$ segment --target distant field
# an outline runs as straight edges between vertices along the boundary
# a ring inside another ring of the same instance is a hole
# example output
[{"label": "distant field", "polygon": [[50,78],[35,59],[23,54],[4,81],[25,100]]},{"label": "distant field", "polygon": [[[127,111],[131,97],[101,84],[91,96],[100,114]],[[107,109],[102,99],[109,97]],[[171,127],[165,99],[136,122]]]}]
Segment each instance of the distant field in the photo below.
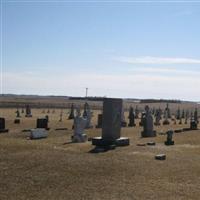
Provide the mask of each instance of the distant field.
[{"label": "distant field", "polygon": [[[46,114],[42,114],[42,109],[32,109],[33,118],[26,118],[23,116],[19,125],[13,123],[16,115],[14,109],[0,109],[0,116],[6,117],[6,124],[10,131],[10,133],[0,134],[0,200],[7,200],[11,199],[15,200],[40,199],[53,200],[57,199],[74,200],[81,200],[85,199],[90,200],[129,200],[154,199],[163,200],[189,200],[187,199],[199,200],[200,194],[200,131],[193,131],[181,133],[176,133],[174,136],[175,146],[167,147],[163,144],[166,139],[166,135],[159,135],[155,138],[140,138],[140,133],[142,128],[138,126],[139,120],[136,128],[122,128],[122,136],[126,136],[130,138],[130,146],[118,148],[114,150],[103,153],[95,154],[89,153],[93,148],[90,141],[82,144],[71,144],[72,126],[72,121],[67,120],[69,110],[65,109],[62,122],[58,122],[59,119],[60,109],[56,109],[56,114],[49,113],[49,125],[50,129],[48,138],[34,141],[28,139],[29,133],[23,133],[22,130],[36,127],[36,118],[45,116]],[[156,127],[157,132],[164,132],[169,129],[177,129],[190,126],[188,125],[173,125]],[[101,129],[97,129],[93,128],[85,131],[89,137],[97,136],[101,136]],[[156,161],[153,156],[160,153],[165,153],[167,157],[166,161]],[[155,140],[156,146],[150,146],[140,147],[135,144],[142,143]],[[97,115],[101,111],[94,111],[93,124],[95,126],[97,119]],[[68,131],[55,131],[54,129],[60,127],[67,127]],[[126,120],[128,113],[126,112]]]}]

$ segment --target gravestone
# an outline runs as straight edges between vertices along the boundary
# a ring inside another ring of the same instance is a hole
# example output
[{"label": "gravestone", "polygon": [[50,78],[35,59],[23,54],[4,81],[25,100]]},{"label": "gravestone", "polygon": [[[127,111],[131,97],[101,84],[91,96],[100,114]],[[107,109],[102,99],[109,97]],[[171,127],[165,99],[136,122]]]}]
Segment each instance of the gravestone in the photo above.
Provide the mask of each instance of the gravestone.
[{"label": "gravestone", "polygon": [[165,108],[164,114],[164,118],[163,125],[169,125],[170,123],[168,119],[169,119],[169,111],[166,109]]},{"label": "gravestone", "polygon": [[63,112],[61,110],[59,122],[63,122],[62,121]]},{"label": "gravestone", "polygon": [[20,119],[15,119],[14,122],[16,124],[20,124]]},{"label": "gravestone", "polygon": [[48,134],[46,130],[42,128],[35,128],[37,129],[33,129],[29,130],[31,131],[30,135],[30,139],[38,139],[47,138]]},{"label": "gravestone", "polygon": [[102,128],[102,117],[103,115],[102,114],[98,114],[98,118],[96,128]]},{"label": "gravestone", "polygon": [[88,129],[93,127],[91,123],[92,115],[92,114],[89,104],[86,102],[84,105],[84,109],[83,116],[86,120],[87,122],[85,128]]},{"label": "gravestone", "polygon": [[74,133],[72,137],[72,142],[78,143],[81,142],[86,142],[87,138],[87,136],[88,135],[84,134],[84,130],[86,126],[87,122],[87,119],[83,117],[81,117],[80,109],[78,107],[77,110],[77,114],[75,118],[74,119],[74,126],[73,124],[74,129]]},{"label": "gravestone", "polygon": [[150,106],[146,106],[145,109],[145,113],[143,121],[143,131],[141,132],[141,136],[144,137],[155,137],[156,135],[156,131],[153,130],[153,118],[150,112],[149,107]]},{"label": "gravestone", "polygon": [[26,113],[25,117],[32,117],[31,110],[30,106],[28,105],[26,105]]},{"label": "gravestone", "polygon": [[194,121],[196,121],[197,125],[199,123],[198,116],[198,114],[197,107],[194,112]]},{"label": "gravestone", "polygon": [[9,130],[5,128],[5,118],[0,118],[0,133],[4,133],[9,131]]},{"label": "gravestone", "polygon": [[167,141],[165,141],[165,145],[174,145],[174,141],[172,140],[173,134],[174,132],[172,130],[168,130],[170,131],[167,131],[166,135],[167,133]]},{"label": "gravestone", "polygon": [[124,138],[119,136],[121,136],[121,121],[122,103],[122,99],[108,98],[104,98],[103,103],[103,110],[102,131],[102,135],[103,136],[99,137],[92,138],[92,144],[97,146],[98,147],[105,147],[114,145],[118,146],[122,146],[129,145],[129,138]]},{"label": "gravestone", "polygon": [[161,118],[161,113],[160,109],[157,109],[155,112],[155,119],[156,117],[154,125],[156,126],[160,126],[160,121],[162,117]]},{"label": "gravestone", "polygon": [[22,107],[21,113],[24,113],[24,109]]},{"label": "gravestone", "polygon": [[176,114],[176,119],[179,120],[181,118],[180,109],[179,107]]},{"label": "gravestone", "polygon": [[191,120],[190,123],[190,129],[193,130],[198,130],[198,125],[196,121],[195,120]]},{"label": "gravestone", "polygon": [[145,112],[142,112],[141,117],[141,119],[139,123],[139,126],[143,127],[145,118]]},{"label": "gravestone", "polygon": [[129,117],[129,122],[128,126],[131,127],[132,127],[136,126],[135,121],[135,116],[134,111],[132,105],[129,110],[129,114],[128,119]]},{"label": "gravestone", "polygon": [[124,109],[122,105],[121,118],[121,127],[126,127],[127,126],[127,122],[125,120]]},{"label": "gravestone", "polygon": [[72,104],[71,107],[70,113],[68,117],[68,120],[73,119],[74,119],[74,104]]},{"label": "gravestone", "polygon": [[37,121],[36,128],[43,128],[47,130],[49,129],[48,126],[48,120],[45,118],[38,118]]},{"label": "gravestone", "polygon": [[135,119],[138,119],[139,117],[139,111],[138,106],[136,106],[135,111]]},{"label": "gravestone", "polygon": [[20,118],[21,117],[20,114],[19,110],[17,108],[16,114],[16,118]]}]

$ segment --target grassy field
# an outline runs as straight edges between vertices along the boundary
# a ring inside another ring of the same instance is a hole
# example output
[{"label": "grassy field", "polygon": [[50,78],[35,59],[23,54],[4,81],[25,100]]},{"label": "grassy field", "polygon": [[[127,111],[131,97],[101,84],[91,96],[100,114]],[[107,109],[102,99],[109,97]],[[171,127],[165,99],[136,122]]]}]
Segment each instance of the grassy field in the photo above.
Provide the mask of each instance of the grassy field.
[{"label": "grassy field", "polygon": [[[175,145],[168,147],[163,144],[166,139],[166,135],[159,135],[155,138],[141,138],[140,133],[142,129],[138,125],[139,121],[137,121],[137,127],[131,128],[122,128],[121,135],[126,136],[130,138],[130,146],[120,148],[102,153],[95,154],[89,152],[94,148],[90,142],[79,144],[70,144],[72,132],[72,121],[67,120],[67,110],[64,110],[63,121],[59,122],[60,109],[54,113],[49,113],[49,125],[50,129],[48,138],[39,140],[28,140],[29,133],[22,132],[23,129],[35,128],[36,124],[36,118],[45,116],[47,114],[42,114],[42,109],[32,109],[33,118],[26,118],[22,115],[21,124],[14,124],[15,114],[15,109],[0,109],[0,115],[6,117],[6,127],[10,129],[9,133],[0,134],[0,200],[15,199],[46,199],[51,200],[55,199],[78,200],[89,199],[106,200],[111,199],[116,200],[120,199],[125,200],[155,199],[164,200],[174,199],[179,200],[200,199],[200,131],[193,131],[181,133],[176,133],[174,136]],[[188,125],[175,125],[155,127],[158,132],[164,132],[169,129],[178,129],[190,126]],[[88,137],[101,136],[101,129],[94,129],[86,130]],[[158,161],[154,159],[155,154],[165,153],[168,158],[164,161]],[[142,143],[155,140],[157,146],[137,146],[137,143]],[[93,124],[96,125],[98,111],[94,111]],[[69,130],[59,131],[54,130],[60,127],[67,127]]]}]

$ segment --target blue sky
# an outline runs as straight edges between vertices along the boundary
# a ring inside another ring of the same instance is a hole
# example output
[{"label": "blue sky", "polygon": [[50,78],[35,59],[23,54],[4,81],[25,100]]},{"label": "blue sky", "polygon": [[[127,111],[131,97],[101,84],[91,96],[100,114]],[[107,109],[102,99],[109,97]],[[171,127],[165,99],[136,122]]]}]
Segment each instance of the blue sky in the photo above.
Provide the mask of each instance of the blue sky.
[{"label": "blue sky", "polygon": [[54,95],[62,95],[85,96],[85,87],[89,87],[89,95],[94,96],[126,97],[139,98],[159,98],[192,100],[199,101],[200,95],[197,88],[200,84],[200,2],[163,2],[155,2],[141,3],[130,1],[123,2],[111,1],[107,2],[71,1],[15,1],[8,0],[2,2],[2,86],[2,93]]}]

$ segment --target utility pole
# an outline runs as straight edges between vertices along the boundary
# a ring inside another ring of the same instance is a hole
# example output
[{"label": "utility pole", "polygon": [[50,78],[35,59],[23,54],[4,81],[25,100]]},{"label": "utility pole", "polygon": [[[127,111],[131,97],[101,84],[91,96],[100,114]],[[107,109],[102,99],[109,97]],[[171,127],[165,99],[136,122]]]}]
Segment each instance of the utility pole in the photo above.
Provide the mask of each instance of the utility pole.
[{"label": "utility pole", "polygon": [[86,97],[87,99],[88,92],[88,88],[86,88]]}]

